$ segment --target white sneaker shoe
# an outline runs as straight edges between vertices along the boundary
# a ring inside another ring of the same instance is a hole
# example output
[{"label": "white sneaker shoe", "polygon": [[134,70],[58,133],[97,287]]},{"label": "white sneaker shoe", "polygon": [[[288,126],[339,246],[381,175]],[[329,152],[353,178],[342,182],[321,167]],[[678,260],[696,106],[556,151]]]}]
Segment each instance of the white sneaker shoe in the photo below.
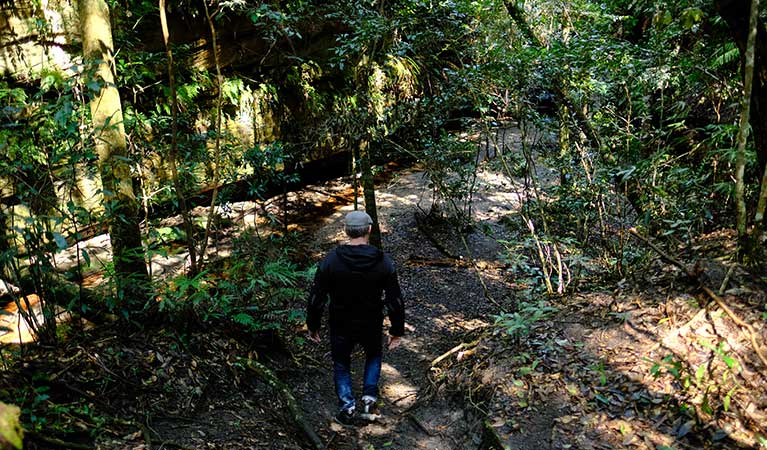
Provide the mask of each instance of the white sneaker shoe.
[{"label": "white sneaker shoe", "polygon": [[372,422],[376,420],[382,416],[376,413],[376,403],[377,399],[372,396],[366,395],[362,397],[362,403],[363,405],[362,410],[359,416],[361,419],[366,420]]}]

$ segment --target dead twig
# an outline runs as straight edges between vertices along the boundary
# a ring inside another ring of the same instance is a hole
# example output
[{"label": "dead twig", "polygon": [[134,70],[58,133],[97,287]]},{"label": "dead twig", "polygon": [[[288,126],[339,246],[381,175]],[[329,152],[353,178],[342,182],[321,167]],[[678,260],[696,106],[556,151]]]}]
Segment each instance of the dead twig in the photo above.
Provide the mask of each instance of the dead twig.
[{"label": "dead twig", "polygon": [[629,233],[653,249],[662,258],[681,269],[687,276],[698,281],[700,288],[738,325],[745,330],[748,338],[754,350],[764,366],[767,370],[767,358],[763,353],[757,342],[755,329],[743,320],[731,309],[724,302],[718,295],[700,281],[697,273],[692,269],[688,267],[677,259],[665,252],[656,245],[640,234],[633,227],[628,229]]},{"label": "dead twig", "polygon": [[395,405],[401,401],[402,401],[413,396],[417,396],[418,392],[419,391],[414,391],[398,398],[391,402],[391,403]]}]

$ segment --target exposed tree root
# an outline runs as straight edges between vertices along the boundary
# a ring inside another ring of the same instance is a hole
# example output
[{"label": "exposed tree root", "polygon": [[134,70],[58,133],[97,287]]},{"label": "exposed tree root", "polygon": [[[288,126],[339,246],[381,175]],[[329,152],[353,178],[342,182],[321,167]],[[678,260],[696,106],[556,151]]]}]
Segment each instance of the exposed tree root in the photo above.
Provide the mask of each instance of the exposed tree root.
[{"label": "exposed tree root", "polygon": [[506,448],[503,443],[503,441],[497,431],[488,420],[483,420],[482,428],[482,435],[478,450],[503,450]]},{"label": "exposed tree root", "polygon": [[252,370],[259,378],[266,382],[269,386],[278,391],[285,401],[292,419],[298,428],[299,428],[315,449],[320,450],[325,450],[326,446],[319,437],[311,426],[304,419],[303,414],[294,397],[290,389],[287,385],[277,378],[273,371],[264,365],[250,358],[245,361],[248,368]]}]

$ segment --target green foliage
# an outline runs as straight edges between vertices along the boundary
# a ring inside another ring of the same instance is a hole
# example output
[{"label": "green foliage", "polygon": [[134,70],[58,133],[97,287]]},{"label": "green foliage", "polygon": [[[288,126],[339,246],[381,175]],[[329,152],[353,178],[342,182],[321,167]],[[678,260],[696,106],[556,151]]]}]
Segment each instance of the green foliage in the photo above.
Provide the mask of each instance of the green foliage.
[{"label": "green foliage", "polygon": [[655,378],[661,377],[664,373],[668,373],[678,380],[682,380],[684,373],[684,368],[682,362],[673,355],[666,355],[661,361],[654,362],[650,370],[651,375]]},{"label": "green foliage", "polygon": [[92,404],[81,402],[62,403],[55,398],[54,392],[51,388],[51,375],[33,371],[31,384],[5,393],[13,397],[13,401],[20,406],[23,425],[26,431],[62,434],[77,432],[81,432],[83,423],[88,423],[91,436],[95,437],[103,433],[103,428],[108,420],[96,411]]},{"label": "green foliage", "polygon": [[310,273],[300,269],[289,257],[294,251],[286,239],[274,238],[262,239],[252,233],[245,233],[234,242],[234,254],[224,267],[214,272],[210,270],[202,272],[193,277],[181,275],[167,281],[160,293],[159,308],[171,321],[187,320],[191,315],[202,323],[234,322],[251,331],[281,330],[289,324],[295,324],[303,320],[303,310],[295,307],[304,297],[304,285]]},{"label": "green foliage", "polygon": [[455,216],[460,220],[469,220],[467,216],[472,186],[471,181],[476,170],[477,158],[477,145],[466,140],[460,140],[451,135],[444,134],[435,142],[426,142],[423,148],[418,154],[419,160],[423,161],[425,172],[429,180],[429,186],[434,192],[433,199],[439,209]]},{"label": "green foliage", "polygon": [[253,170],[249,184],[249,194],[264,200],[268,188],[282,185],[285,183],[293,183],[298,181],[298,174],[287,172],[286,168],[293,164],[293,159],[291,154],[287,151],[282,142],[276,141],[269,145],[261,147],[254,147],[246,150],[243,159]]},{"label": "green foliage", "polygon": [[63,306],[72,307],[75,301],[70,292],[62,293],[52,258],[70,245],[66,238],[78,229],[78,225],[90,222],[94,215],[78,205],[83,195],[76,183],[77,179],[89,173],[86,167],[96,156],[82,145],[83,86],[79,77],[54,71],[43,71],[38,89],[16,87],[0,81],[0,149],[6,158],[0,159],[0,180],[4,181],[3,195],[12,195],[18,204],[0,211],[0,270],[5,278],[18,286],[22,286],[40,296],[43,314],[41,319],[32,314],[23,313],[31,328],[37,332],[42,340],[51,342],[57,339],[53,305],[57,302]]},{"label": "green foliage", "polygon": [[[716,410],[712,403],[716,398],[721,406],[721,410],[727,413],[730,409],[733,396],[737,393],[740,387],[734,376],[741,370],[738,362],[724,347],[726,343],[722,342],[715,346],[709,342],[700,340],[699,344],[713,353],[716,359],[703,362],[694,371],[680,358],[671,354],[665,356],[659,361],[654,361],[650,369],[650,374],[655,378],[659,378],[665,375],[670,375],[678,384],[678,388],[684,392],[699,407],[700,411],[708,415],[716,414]],[[712,364],[718,360],[723,364],[718,367]]]},{"label": "green foliage", "polygon": [[529,334],[533,326],[549,317],[558,310],[556,308],[546,305],[542,300],[535,303],[529,302],[521,302],[518,306],[517,311],[509,313],[504,312],[498,315],[494,316],[494,326],[497,330],[514,339],[518,339]]},{"label": "green foliage", "polygon": [[207,271],[203,271],[191,277],[185,274],[180,275],[168,280],[166,288],[161,291],[158,305],[161,312],[165,311],[170,314],[176,313],[180,310],[196,309],[202,302],[210,298],[209,291],[212,285],[212,277]]},{"label": "green foliage", "polygon": [[216,314],[232,317],[234,321],[243,325],[252,330],[276,329],[281,331],[287,324],[295,324],[304,319],[301,306],[304,295],[304,285],[308,280],[310,273],[299,268],[288,256],[294,251],[288,241],[277,239],[262,239],[247,233],[238,239],[235,252],[236,260],[226,271],[226,280],[218,283],[219,293],[215,300],[217,309]]}]

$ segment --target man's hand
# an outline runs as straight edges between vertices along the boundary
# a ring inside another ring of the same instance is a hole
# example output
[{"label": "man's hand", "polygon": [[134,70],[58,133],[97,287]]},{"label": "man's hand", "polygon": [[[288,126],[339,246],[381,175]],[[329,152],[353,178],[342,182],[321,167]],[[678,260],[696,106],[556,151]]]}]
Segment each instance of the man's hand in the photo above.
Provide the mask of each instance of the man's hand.
[{"label": "man's hand", "polygon": [[387,349],[392,350],[398,347],[401,343],[401,336],[395,336],[389,335],[388,343],[387,345]]},{"label": "man's hand", "polygon": [[309,334],[309,340],[310,340],[315,343],[320,343],[321,341],[320,333],[319,330],[315,330],[317,331],[310,331]]}]

